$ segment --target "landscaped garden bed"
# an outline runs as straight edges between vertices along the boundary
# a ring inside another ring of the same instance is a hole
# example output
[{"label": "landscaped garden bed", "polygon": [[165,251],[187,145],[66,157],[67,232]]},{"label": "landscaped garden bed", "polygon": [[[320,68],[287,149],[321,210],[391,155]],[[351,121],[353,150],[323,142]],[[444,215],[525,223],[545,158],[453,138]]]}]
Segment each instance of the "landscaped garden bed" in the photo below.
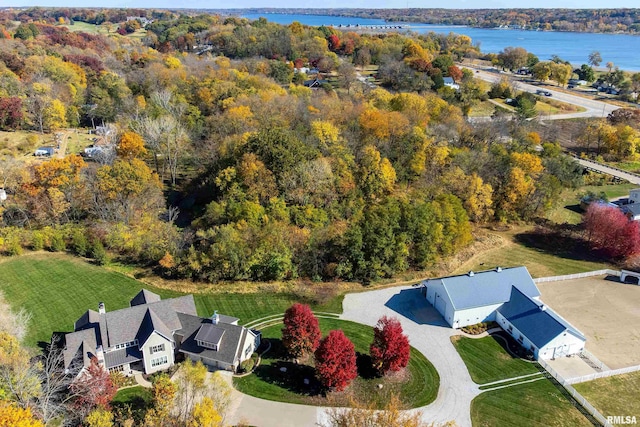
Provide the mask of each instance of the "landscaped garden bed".
[{"label": "landscaped garden bed", "polygon": [[315,376],[313,357],[295,361],[289,357],[281,341],[282,324],[270,326],[262,330],[262,336],[271,343],[271,349],[263,355],[261,363],[252,375],[240,378],[234,378],[234,385],[239,391],[253,396],[276,401],[322,406],[346,406],[353,400],[380,408],[385,406],[391,395],[398,395],[405,408],[420,407],[432,402],[436,398],[439,385],[439,377],[434,367],[420,352],[412,347],[407,368],[383,377],[378,377],[371,364],[369,353],[369,346],[373,339],[373,328],[368,326],[342,320],[319,318],[320,330],[325,335],[331,330],[342,329],[347,337],[353,342],[357,354],[358,376],[345,391],[325,393]]}]

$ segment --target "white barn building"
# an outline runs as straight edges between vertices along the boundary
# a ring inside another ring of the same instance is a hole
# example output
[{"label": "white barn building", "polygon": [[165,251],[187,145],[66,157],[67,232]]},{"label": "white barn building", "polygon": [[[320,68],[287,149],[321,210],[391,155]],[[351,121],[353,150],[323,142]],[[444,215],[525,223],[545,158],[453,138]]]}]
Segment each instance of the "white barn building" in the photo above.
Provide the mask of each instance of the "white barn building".
[{"label": "white barn building", "polygon": [[497,269],[427,280],[422,282],[423,292],[427,299],[454,329],[482,322],[495,321],[525,348],[533,353],[535,358],[549,359],[565,355],[576,354],[583,350],[586,340],[585,336],[568,322],[540,301],[540,292],[525,267],[519,267],[502,269]]}]

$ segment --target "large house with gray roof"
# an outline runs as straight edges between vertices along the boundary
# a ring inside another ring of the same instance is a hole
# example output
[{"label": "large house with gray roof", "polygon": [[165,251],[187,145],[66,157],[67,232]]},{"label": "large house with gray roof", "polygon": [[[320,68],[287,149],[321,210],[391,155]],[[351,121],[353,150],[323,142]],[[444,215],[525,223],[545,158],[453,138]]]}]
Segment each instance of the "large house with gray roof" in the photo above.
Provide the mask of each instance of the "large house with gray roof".
[{"label": "large house with gray roof", "polygon": [[201,361],[212,369],[236,370],[241,362],[249,358],[260,344],[260,333],[238,325],[238,319],[216,313],[210,318],[198,317],[192,295],[162,300],[158,295],[143,289],[130,302],[130,307],[108,312],[103,302],[98,305],[98,311],[88,310],[75,322],[74,331],[65,335],[64,361],[66,369],[73,370],[77,367],[87,367],[92,358],[96,358],[100,365],[112,372],[121,372],[128,374],[139,372],[149,374],[166,369],[173,365],[178,357],[187,357],[194,361]]},{"label": "large house with gray roof", "polygon": [[426,298],[453,328],[460,328],[482,322],[494,321],[537,358],[548,359],[580,353],[584,348],[586,338],[582,333],[541,301],[539,290],[525,267],[505,268],[496,269],[459,275],[426,280],[421,283],[422,291]]}]

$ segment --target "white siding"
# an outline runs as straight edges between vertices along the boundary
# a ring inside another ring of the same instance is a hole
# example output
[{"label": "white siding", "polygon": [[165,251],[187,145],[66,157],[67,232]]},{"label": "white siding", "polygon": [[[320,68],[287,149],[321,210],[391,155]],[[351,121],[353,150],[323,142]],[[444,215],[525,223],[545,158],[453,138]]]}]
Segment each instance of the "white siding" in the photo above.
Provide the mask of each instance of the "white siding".
[{"label": "white siding", "polygon": [[454,320],[454,311],[452,303],[442,284],[437,282],[433,282],[428,284],[427,289],[426,298],[428,302],[432,304],[450,326],[453,326]]},{"label": "white siding", "polygon": [[[142,346],[143,359],[144,363],[145,373],[149,374],[166,369],[174,364],[174,351],[172,342],[161,335],[154,331]],[[163,357],[163,356],[167,356],[167,363],[158,366],[152,367],[152,359]],[[164,344],[164,351],[151,353],[151,347]]]},{"label": "white siding", "polygon": [[[495,319],[501,327],[515,339],[525,348],[533,351],[535,359],[549,359],[578,353],[584,349],[585,341],[566,331],[560,334],[542,347],[538,348],[523,334],[498,312]],[[511,331],[509,328],[511,325]]]},{"label": "white siding", "polygon": [[487,306],[471,308],[469,309],[456,311],[453,320],[453,327],[458,328],[483,322],[491,321],[495,320],[496,310],[503,304],[496,304]]},{"label": "white siding", "polygon": [[548,359],[565,356],[576,354],[582,351],[585,345],[585,341],[584,341],[573,334],[566,331],[559,335],[542,348],[539,350],[538,358],[544,359]]}]

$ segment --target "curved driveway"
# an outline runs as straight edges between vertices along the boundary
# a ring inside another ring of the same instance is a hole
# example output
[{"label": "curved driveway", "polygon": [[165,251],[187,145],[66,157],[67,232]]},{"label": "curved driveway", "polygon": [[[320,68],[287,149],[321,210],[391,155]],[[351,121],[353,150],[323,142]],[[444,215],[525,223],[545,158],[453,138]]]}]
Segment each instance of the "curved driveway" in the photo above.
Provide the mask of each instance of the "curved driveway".
[{"label": "curved driveway", "polygon": [[[426,300],[420,293],[419,288],[404,286],[346,295],[343,304],[343,313],[339,318],[373,326],[382,315],[392,316],[399,319],[412,345],[429,359],[440,375],[440,386],[436,400],[428,406],[419,408],[423,413],[423,419],[428,422],[442,423],[453,420],[461,427],[471,427],[470,410],[470,403],[480,392],[478,386],[472,381],[467,369],[451,342],[450,337],[459,333],[447,325],[441,316]],[[234,389],[233,404],[230,410],[230,421],[237,423],[241,421],[261,427],[316,427],[323,424],[326,408],[306,406],[269,401],[242,394]]]}]

